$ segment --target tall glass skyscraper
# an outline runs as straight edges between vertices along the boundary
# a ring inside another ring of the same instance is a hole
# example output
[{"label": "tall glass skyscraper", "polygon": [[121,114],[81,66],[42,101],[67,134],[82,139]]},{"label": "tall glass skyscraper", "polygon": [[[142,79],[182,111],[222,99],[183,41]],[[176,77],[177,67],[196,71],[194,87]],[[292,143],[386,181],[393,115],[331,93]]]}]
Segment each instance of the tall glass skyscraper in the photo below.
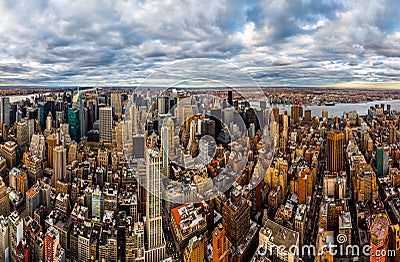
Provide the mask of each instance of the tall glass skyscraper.
[{"label": "tall glass skyscraper", "polygon": [[72,139],[76,141],[79,141],[81,137],[80,114],[79,109],[75,108],[69,108],[68,111],[68,118],[69,132]]},{"label": "tall glass skyscraper", "polygon": [[382,147],[377,147],[376,152],[376,156],[375,158],[377,175],[380,176],[384,176],[388,174],[388,169],[389,169],[388,165],[389,157],[389,147],[385,146],[386,147],[380,146]]}]

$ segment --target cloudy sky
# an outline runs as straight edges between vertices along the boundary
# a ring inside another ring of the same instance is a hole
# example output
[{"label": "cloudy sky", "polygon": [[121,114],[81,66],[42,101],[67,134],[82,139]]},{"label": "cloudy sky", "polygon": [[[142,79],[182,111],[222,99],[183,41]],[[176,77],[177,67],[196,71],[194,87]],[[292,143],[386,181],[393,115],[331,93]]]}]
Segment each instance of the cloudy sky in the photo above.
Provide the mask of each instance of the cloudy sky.
[{"label": "cloudy sky", "polygon": [[[186,61],[181,69],[187,69],[187,61],[191,61],[191,70],[196,70],[197,59],[226,63],[240,71],[248,74],[262,86],[288,85],[293,86],[396,86],[400,79],[400,0],[272,0],[248,1],[226,0],[165,0],[155,1],[133,0],[1,0],[0,5],[0,85],[40,85],[49,86],[82,85],[135,85],[161,68],[169,68],[173,62]],[[180,74],[179,68],[175,65],[173,72]]]}]

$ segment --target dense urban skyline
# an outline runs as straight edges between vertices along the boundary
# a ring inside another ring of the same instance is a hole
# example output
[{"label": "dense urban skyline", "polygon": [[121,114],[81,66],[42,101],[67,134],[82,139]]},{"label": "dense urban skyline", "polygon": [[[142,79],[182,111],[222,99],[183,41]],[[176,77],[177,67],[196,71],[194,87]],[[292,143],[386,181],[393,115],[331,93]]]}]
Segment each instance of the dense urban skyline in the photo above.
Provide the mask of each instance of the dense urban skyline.
[{"label": "dense urban skyline", "polygon": [[356,0],[316,1],[216,1],[201,3],[194,1],[90,1],[80,2],[44,1],[2,1],[0,5],[2,16],[0,23],[0,85],[47,86],[102,85],[136,85],[154,71],[172,62],[183,59],[204,58],[217,59],[233,64],[248,73],[262,86],[323,86],[346,87],[397,87],[400,75],[398,62],[400,33],[398,16],[400,5],[396,0],[366,1]]}]

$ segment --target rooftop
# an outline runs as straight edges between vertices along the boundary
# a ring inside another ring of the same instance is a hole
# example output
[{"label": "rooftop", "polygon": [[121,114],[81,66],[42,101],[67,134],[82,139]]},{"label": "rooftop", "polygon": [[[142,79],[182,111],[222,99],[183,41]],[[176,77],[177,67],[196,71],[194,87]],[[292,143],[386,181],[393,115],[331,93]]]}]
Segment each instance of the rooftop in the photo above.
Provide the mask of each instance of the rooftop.
[{"label": "rooftop", "polygon": [[289,249],[292,246],[297,246],[299,242],[299,233],[282,226],[268,219],[266,222],[265,226],[260,230],[260,234],[264,235],[268,238],[270,242],[274,243],[275,245],[285,247],[285,249]]}]

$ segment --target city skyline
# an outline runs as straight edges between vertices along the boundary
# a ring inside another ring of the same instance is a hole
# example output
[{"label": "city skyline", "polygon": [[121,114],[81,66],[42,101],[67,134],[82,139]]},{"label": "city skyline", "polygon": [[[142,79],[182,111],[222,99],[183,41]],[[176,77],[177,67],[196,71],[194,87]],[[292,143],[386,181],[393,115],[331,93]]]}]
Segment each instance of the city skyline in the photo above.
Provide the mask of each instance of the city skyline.
[{"label": "city skyline", "polygon": [[397,16],[400,4],[393,0],[367,2],[363,1],[257,1],[247,2],[243,1],[202,3],[191,1],[145,1],[94,1],[81,2],[57,1],[5,1],[0,4],[0,12],[4,15],[0,23],[1,40],[0,49],[0,86],[58,87],[63,86],[136,86],[154,72],[177,61],[195,59],[214,59],[233,65],[247,74],[261,86],[312,86],[382,88],[396,88],[400,77],[398,65],[400,32]]}]

